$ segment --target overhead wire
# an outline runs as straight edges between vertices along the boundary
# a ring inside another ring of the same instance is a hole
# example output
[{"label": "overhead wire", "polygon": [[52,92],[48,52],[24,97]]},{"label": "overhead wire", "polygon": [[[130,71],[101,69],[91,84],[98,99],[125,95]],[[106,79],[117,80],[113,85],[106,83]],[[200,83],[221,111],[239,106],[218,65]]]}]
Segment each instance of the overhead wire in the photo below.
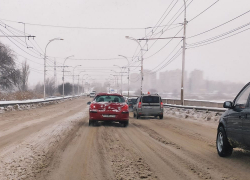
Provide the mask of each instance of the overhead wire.
[{"label": "overhead wire", "polygon": [[247,11],[242,14],[241,14],[238,16],[232,19],[230,19],[230,20],[223,23],[210,29],[200,33],[193,35],[189,37],[187,37],[187,39],[202,35],[203,34],[204,34],[218,28],[231,22],[249,13],[250,11],[249,9],[248,11]]},{"label": "overhead wire", "polygon": [[200,13],[194,17],[192,18],[188,21],[189,23],[204,13],[217,3],[221,0],[218,0],[204,10]]},{"label": "overhead wire", "polygon": [[219,38],[225,36],[241,29],[246,27],[250,25],[250,21],[249,23],[243,25],[229,31],[213,37],[211,38],[206,39],[201,41],[199,41],[195,43],[188,44],[187,46],[194,46],[209,42]]}]

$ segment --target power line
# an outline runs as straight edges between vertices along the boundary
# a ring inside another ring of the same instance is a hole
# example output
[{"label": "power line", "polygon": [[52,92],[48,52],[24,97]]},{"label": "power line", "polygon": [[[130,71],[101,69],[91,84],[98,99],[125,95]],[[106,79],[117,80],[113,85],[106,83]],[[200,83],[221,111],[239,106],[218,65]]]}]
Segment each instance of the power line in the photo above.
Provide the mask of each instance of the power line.
[{"label": "power line", "polygon": [[193,47],[189,47],[186,49],[191,49],[203,46],[207,45],[220,41],[228,38],[239,34],[244,32],[248,30],[250,30],[250,28],[248,28],[239,32],[226,37],[220,39],[209,43],[198,45]]},{"label": "power line", "polygon": [[189,37],[187,37],[187,39],[190,38],[192,38],[203,34],[218,28],[222,26],[235,20],[245,15],[250,12],[250,10],[249,10],[244,13],[230,20],[215,27],[205,31],[197,34],[195,35],[193,35]]},{"label": "power line", "polygon": [[241,29],[246,27],[250,25],[250,21],[249,23],[243,25],[227,32],[213,37],[205,40],[190,44],[187,45],[190,46],[196,46],[201,44],[206,43],[210,41],[212,41],[221,37],[225,36]]},{"label": "power line", "polygon": [[207,8],[197,15],[190,20],[188,21],[191,22],[192,21],[201,15],[213,6],[218,2],[220,1],[218,0],[215,2]]},{"label": "power line", "polygon": [[[79,29],[94,30],[140,30],[144,29],[143,30],[146,28],[140,28],[136,27],[137,28],[129,27],[130,28],[125,27],[121,28],[111,27],[107,28],[97,27],[89,27],[73,26],[69,26],[55,25],[39,24],[33,23],[29,23],[25,22],[26,25],[37,26],[46,27],[61,28],[75,29]],[[6,21],[18,23],[17,21],[9,20],[5,19],[1,19],[1,20]]]}]

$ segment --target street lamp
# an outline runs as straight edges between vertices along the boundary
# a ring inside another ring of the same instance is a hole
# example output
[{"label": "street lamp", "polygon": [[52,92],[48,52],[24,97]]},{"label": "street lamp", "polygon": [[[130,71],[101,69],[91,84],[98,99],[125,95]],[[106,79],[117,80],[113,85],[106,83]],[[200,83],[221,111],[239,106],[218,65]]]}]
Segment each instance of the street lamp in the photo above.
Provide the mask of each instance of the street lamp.
[{"label": "street lamp", "polygon": [[126,59],[128,63],[128,99],[129,97],[129,72],[130,70],[129,65],[129,61],[127,57],[122,55],[117,55]]},{"label": "street lamp", "polygon": [[[84,93],[83,88],[83,80],[85,79],[83,79],[85,75],[89,75],[88,74],[84,74],[82,77],[82,93]],[[86,78],[87,80],[87,77]]]},{"label": "street lamp", "polygon": [[73,70],[73,98],[75,96],[74,85],[74,71],[76,67],[80,66],[82,65],[78,65],[74,67]]},{"label": "street lamp", "polygon": [[82,72],[86,72],[84,71],[80,71],[80,73],[78,75],[78,96],[79,94],[79,77]]},{"label": "street lamp", "polygon": [[73,55],[66,57],[63,64],[63,99],[64,97],[64,69],[66,60],[72,57],[74,57],[74,55]]},{"label": "street lamp", "polygon": [[45,86],[46,78],[46,53],[47,47],[52,41],[59,40],[64,40],[60,38],[56,38],[49,40],[49,41],[46,46],[45,48],[44,61],[44,101],[46,98],[46,84]]},{"label": "street lamp", "polygon": [[142,93],[143,79],[143,55],[142,50],[143,50],[141,45],[139,41],[136,39],[132,37],[126,36],[124,37],[131,40],[133,40],[138,43],[141,49],[141,95]]},{"label": "street lamp", "polygon": [[[120,75],[121,73],[121,96],[122,94],[123,89],[122,86],[123,88],[122,83],[122,68],[124,68],[117,65],[113,65],[120,68],[121,70]],[[114,72],[115,72],[115,71],[114,70]]]},{"label": "street lamp", "polygon": [[115,84],[117,88],[117,94],[118,92],[118,87],[119,89],[118,80],[118,75],[117,75],[109,74],[113,76],[114,76],[115,82]]}]

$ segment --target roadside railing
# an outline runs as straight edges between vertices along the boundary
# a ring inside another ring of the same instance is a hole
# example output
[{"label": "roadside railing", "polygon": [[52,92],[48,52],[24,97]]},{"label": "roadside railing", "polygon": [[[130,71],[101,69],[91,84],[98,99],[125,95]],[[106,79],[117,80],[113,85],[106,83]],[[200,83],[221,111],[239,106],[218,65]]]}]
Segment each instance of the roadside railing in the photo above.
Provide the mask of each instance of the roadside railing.
[{"label": "roadside railing", "polygon": [[188,106],[176,105],[168,104],[164,104],[164,107],[170,107],[177,108],[188,109],[192,109],[204,111],[220,112],[224,112],[228,109],[222,108],[209,107],[199,106]]},{"label": "roadside railing", "polygon": [[[219,101],[215,101],[201,100],[197,100],[185,99],[184,101],[184,105],[187,106],[193,106],[210,107],[219,108],[223,108],[223,103],[225,102]],[[164,104],[181,105],[181,100],[177,99],[163,98],[162,100]]]}]

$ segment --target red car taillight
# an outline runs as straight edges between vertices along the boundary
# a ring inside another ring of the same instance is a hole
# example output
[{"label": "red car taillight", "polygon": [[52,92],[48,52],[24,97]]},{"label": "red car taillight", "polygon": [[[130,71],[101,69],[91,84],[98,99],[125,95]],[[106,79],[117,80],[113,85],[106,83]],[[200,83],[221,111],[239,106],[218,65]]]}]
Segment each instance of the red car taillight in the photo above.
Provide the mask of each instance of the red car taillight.
[{"label": "red car taillight", "polygon": [[161,109],[163,109],[163,102],[161,102]]},{"label": "red car taillight", "polygon": [[95,108],[97,107],[93,104],[90,104],[89,109],[89,111],[93,113],[97,113],[97,110]]},{"label": "red car taillight", "polygon": [[141,108],[141,102],[138,103],[138,108]]},{"label": "red car taillight", "polygon": [[89,108],[91,109],[91,110],[95,108],[94,104],[90,104]]},{"label": "red car taillight", "polygon": [[127,104],[122,107],[122,111],[128,111],[128,105]]}]

